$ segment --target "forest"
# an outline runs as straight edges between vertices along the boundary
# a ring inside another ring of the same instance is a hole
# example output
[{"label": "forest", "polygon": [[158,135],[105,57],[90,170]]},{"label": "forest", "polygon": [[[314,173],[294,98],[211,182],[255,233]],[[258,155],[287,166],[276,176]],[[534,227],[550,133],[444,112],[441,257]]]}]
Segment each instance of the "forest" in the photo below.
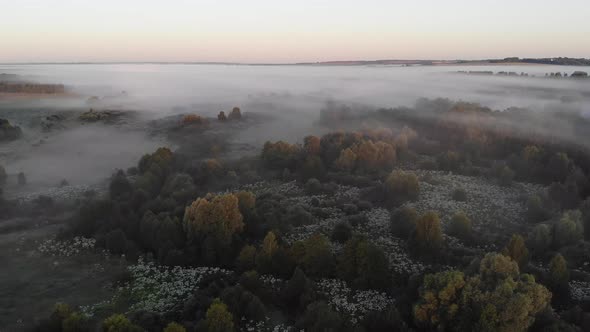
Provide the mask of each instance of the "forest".
[{"label": "forest", "polygon": [[[548,115],[540,119],[525,109],[496,111],[477,104],[440,99],[419,99],[413,107],[360,109],[337,103],[327,103],[317,120],[326,133],[301,137],[299,142],[267,141],[255,155],[233,157],[231,134],[264,119],[236,107],[213,118],[191,113],[150,124],[178,145],[176,149],[161,147],[142,156],[134,166],[113,172],[104,193],[91,190],[66,205],[43,195],[27,203],[3,198],[0,207],[4,216],[46,215],[57,216],[73,210],[56,239],[45,241],[38,250],[48,255],[67,256],[91,251],[120,259],[126,267],[112,284],[113,297],[97,304],[56,303],[50,315],[36,323],[32,331],[211,331],[585,331],[590,329],[590,160],[588,141],[581,138],[590,127],[589,119],[558,113],[551,115],[573,125],[569,134],[546,130],[559,125]],[[95,110],[81,114],[80,120],[104,121]],[[6,172],[0,167],[0,181],[6,183]]]}]

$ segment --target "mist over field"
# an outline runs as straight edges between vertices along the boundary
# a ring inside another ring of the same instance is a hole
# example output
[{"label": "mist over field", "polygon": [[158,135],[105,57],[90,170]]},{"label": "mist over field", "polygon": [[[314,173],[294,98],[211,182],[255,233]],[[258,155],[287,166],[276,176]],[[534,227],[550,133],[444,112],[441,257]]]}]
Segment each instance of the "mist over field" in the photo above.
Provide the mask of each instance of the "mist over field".
[{"label": "mist over field", "polygon": [[[146,121],[179,114],[192,113],[214,117],[219,111],[238,106],[244,111],[270,115],[274,121],[242,131],[236,139],[242,143],[260,145],[268,140],[286,139],[294,142],[306,135],[319,131],[316,125],[321,110],[330,102],[360,110],[412,106],[420,98],[438,98],[479,103],[494,110],[504,110],[510,107],[528,108],[540,116],[549,111],[561,111],[588,118],[590,111],[590,81],[546,79],[545,73],[562,72],[570,74],[584,68],[551,66],[485,66],[486,71],[526,73],[529,77],[512,77],[458,74],[458,71],[478,70],[472,66],[439,66],[417,67],[380,66],[290,66],[114,64],[99,65],[0,65],[0,73],[16,74],[35,82],[64,84],[72,95],[67,98],[26,99],[1,101],[3,115],[23,127],[30,141],[43,139],[44,135],[37,133],[35,128],[28,128],[35,119],[60,108],[71,109],[110,109],[135,111],[136,117],[128,123],[114,128],[86,126],[51,137],[34,155],[24,156],[18,161],[8,161],[7,165],[31,175],[32,181],[41,178],[54,182],[64,178],[79,183],[96,181],[115,168],[124,168],[140,155],[165,142],[154,140],[140,130]],[[569,140],[574,138],[570,128],[561,128],[558,134]],[[39,162],[45,166],[40,175],[34,168]],[[64,166],[75,160],[76,171]],[[87,103],[90,96],[99,97],[97,102]],[[527,127],[528,123],[519,123],[515,125]]]}]

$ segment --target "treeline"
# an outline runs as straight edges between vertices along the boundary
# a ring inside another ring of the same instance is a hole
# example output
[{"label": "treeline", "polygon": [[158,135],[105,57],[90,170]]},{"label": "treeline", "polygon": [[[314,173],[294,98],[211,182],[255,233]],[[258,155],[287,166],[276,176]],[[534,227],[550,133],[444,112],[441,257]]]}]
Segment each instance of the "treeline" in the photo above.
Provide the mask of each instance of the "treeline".
[{"label": "treeline", "polygon": [[30,83],[16,83],[0,82],[0,93],[28,93],[51,94],[56,94],[65,93],[65,86],[61,84],[52,84]]}]

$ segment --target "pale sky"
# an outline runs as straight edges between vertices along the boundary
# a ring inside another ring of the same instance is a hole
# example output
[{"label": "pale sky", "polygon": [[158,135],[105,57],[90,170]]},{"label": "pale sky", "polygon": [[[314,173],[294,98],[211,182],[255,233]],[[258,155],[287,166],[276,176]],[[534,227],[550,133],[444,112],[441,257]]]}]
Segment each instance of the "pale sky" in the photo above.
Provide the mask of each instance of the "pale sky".
[{"label": "pale sky", "polygon": [[509,56],[532,57],[547,57],[562,56],[590,58],[590,0],[534,1],[525,0],[437,1],[418,0],[312,1],[228,0],[206,1],[171,0],[165,1],[139,0],[0,0],[0,62],[135,61],[217,61],[255,63],[272,63],[362,59],[457,59],[500,58]]}]

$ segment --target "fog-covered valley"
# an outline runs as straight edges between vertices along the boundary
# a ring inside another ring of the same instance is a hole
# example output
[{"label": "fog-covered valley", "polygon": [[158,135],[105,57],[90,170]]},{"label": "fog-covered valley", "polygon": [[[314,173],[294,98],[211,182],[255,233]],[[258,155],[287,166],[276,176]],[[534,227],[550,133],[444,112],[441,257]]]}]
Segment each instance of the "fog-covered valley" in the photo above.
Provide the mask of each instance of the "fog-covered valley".
[{"label": "fog-covered valley", "polygon": [[[239,331],[319,331],[452,330],[453,323],[465,330],[541,330],[558,326],[581,332],[590,324],[590,79],[571,77],[573,72],[588,71],[583,67],[540,65],[456,66],[363,66],[152,64],[0,65],[1,78],[28,91],[0,93],[0,178],[0,263],[4,272],[0,280],[0,331],[89,331],[122,324],[131,331]],[[461,314],[445,316],[442,302],[430,297],[451,283],[456,288],[448,305],[462,308]],[[211,329],[210,310],[217,311],[220,330]],[[495,73],[513,72],[519,75],[467,74],[481,69]],[[509,296],[499,290],[506,283],[512,284]],[[484,310],[490,310],[503,319],[489,319]]]}]

